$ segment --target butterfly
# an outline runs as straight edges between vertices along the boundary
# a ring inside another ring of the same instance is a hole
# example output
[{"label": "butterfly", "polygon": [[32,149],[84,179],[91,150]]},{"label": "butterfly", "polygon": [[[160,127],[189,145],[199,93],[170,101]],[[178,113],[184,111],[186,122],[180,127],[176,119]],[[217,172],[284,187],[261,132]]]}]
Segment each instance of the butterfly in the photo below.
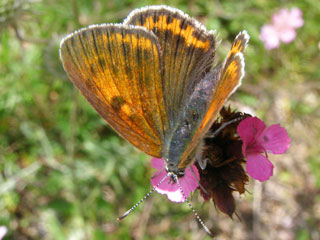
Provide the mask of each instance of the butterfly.
[{"label": "butterfly", "polygon": [[208,31],[201,23],[179,10],[168,6],[149,6],[132,11],[122,24],[107,24],[93,25],[79,30],[69,35],[60,42],[60,57],[64,68],[70,79],[99,114],[120,135],[134,146],[152,157],[165,159],[166,163],[166,171],[172,175],[180,177],[184,175],[186,169],[197,160],[200,162],[205,160],[200,158],[204,139],[220,110],[230,96],[239,86],[244,75],[244,53],[250,37],[245,30],[237,35],[223,64],[216,66],[215,61],[215,51],[217,43],[217,39],[214,31]]}]

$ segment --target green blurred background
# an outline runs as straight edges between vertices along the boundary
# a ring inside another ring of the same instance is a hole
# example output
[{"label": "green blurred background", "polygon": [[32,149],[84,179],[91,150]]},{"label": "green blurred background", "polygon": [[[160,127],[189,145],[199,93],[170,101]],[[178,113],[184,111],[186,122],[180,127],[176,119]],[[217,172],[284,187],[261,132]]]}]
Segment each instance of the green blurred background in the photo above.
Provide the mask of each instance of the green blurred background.
[{"label": "green blurred background", "polygon": [[[0,225],[5,225],[10,230],[4,239],[95,239],[209,239],[199,226],[187,205],[169,202],[164,195],[154,194],[121,223],[115,219],[138,201],[151,188],[149,180],[153,172],[150,165],[150,158],[136,150],[113,132],[72,85],[63,70],[58,55],[59,42],[67,34],[77,29],[91,24],[122,21],[132,9],[152,4],[166,4],[180,9],[204,23],[208,29],[216,29],[222,41],[217,51],[220,62],[226,55],[236,34],[245,28],[252,37],[246,53],[246,74],[243,84],[231,100],[231,105],[243,111],[251,112],[266,121],[268,125],[278,123],[287,128],[292,141],[291,147],[286,155],[270,157],[275,166],[274,176],[263,184],[251,181],[244,196],[236,196],[239,219],[231,219],[216,210],[212,202],[206,203],[195,192],[191,202],[210,229],[221,239],[297,239],[301,240],[320,239],[320,106],[319,102],[320,82],[320,0],[292,1],[249,0],[211,1],[200,0],[188,1],[179,0],[167,1],[100,0],[0,0]],[[304,26],[297,31],[297,38],[287,46],[283,44],[277,49],[267,52],[259,38],[260,28],[270,20],[272,14],[283,7],[299,7],[303,12]]]}]

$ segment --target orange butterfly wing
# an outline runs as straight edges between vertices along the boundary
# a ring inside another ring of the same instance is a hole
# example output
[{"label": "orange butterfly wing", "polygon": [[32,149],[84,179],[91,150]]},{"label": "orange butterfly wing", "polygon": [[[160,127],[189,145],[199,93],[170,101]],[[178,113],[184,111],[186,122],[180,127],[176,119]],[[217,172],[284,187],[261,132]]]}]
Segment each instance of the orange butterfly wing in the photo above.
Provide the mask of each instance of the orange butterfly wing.
[{"label": "orange butterfly wing", "polygon": [[242,79],[244,75],[244,66],[245,66],[243,53],[247,46],[249,40],[249,36],[246,31],[242,31],[244,32],[239,33],[235,39],[230,51],[226,59],[223,67],[221,71],[221,75],[215,87],[213,95],[212,100],[206,113],[198,128],[193,136],[191,141],[187,148],[183,154],[180,162],[178,166],[180,168],[185,168],[189,165],[191,160],[188,156],[193,153],[195,149],[208,131],[213,123],[216,119],[221,109],[227,100],[230,96],[240,85]]},{"label": "orange butterfly wing", "polygon": [[114,130],[140,150],[154,157],[161,157],[162,145],[164,133],[168,127],[168,122],[163,97],[161,71],[162,71],[160,49],[157,37],[152,33],[140,27],[109,24],[104,24],[83,29],[72,34],[62,40],[60,50],[60,57],[65,70],[72,81],[96,110],[109,124]]},{"label": "orange butterfly wing", "polygon": [[143,26],[148,30],[153,32],[157,37],[161,48],[163,64],[163,85],[166,107],[170,124],[170,129],[168,135],[171,135],[177,124],[180,120],[187,101],[196,85],[212,67],[214,58],[216,43],[214,31],[207,31],[205,27],[199,22],[181,11],[177,9],[166,6],[150,6],[135,10],[125,19],[124,24]]}]

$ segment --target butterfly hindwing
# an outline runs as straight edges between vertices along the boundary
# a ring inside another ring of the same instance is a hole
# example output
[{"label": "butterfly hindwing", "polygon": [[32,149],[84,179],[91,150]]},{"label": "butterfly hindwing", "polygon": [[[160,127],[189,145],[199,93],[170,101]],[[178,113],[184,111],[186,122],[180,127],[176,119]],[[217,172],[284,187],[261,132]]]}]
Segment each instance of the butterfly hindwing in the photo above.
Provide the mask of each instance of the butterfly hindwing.
[{"label": "butterfly hindwing", "polygon": [[206,113],[193,136],[191,141],[187,148],[184,152],[182,156],[181,160],[178,166],[180,168],[184,168],[191,163],[190,155],[194,152],[196,148],[211,126],[216,119],[221,109],[227,100],[230,96],[240,85],[242,79],[244,75],[244,66],[245,66],[243,53],[247,46],[249,40],[249,36],[246,31],[243,31],[238,34],[234,41],[230,51],[219,74],[220,75],[218,79],[215,84],[213,93],[211,97],[210,96],[211,101],[208,108]]},{"label": "butterfly hindwing", "polygon": [[68,36],[61,42],[60,51],[60,58],[69,77],[99,114],[123,137],[142,151],[154,157],[161,157],[162,144],[165,132],[168,127],[167,115],[163,97],[161,71],[162,71],[160,49],[157,37],[152,33],[140,27],[109,24],[103,24],[89,27],[78,31]]},{"label": "butterfly hindwing", "polygon": [[195,86],[206,73],[211,69],[213,62],[216,42],[214,32],[206,30],[204,26],[199,22],[177,9],[165,6],[155,6],[138,9],[132,12],[125,20],[123,24],[142,26],[151,31],[157,36],[161,50],[164,69],[163,74],[163,80],[165,103],[172,130],[179,119],[189,97]]}]

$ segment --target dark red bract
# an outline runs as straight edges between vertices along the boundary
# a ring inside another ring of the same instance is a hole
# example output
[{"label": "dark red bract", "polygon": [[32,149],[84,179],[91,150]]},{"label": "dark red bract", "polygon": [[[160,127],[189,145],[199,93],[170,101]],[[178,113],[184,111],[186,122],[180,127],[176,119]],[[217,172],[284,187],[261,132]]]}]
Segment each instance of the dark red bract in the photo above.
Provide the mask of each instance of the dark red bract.
[{"label": "dark red bract", "polygon": [[231,111],[230,108],[223,108],[220,113],[221,118],[214,123],[210,129],[210,133],[215,133],[216,131],[222,124],[238,118],[239,120],[227,126],[216,136],[212,138],[206,138],[205,143],[204,150],[201,157],[204,159],[208,159],[206,168],[203,171],[197,163],[197,167],[200,174],[200,183],[204,189],[200,188],[200,193],[206,201],[212,199],[215,205],[223,212],[231,217],[235,211],[236,208],[233,193],[235,190],[241,194],[245,193],[245,185],[248,181],[248,177],[242,165],[242,164],[246,162],[242,153],[242,142],[237,133],[237,127],[240,121],[251,115]]}]

